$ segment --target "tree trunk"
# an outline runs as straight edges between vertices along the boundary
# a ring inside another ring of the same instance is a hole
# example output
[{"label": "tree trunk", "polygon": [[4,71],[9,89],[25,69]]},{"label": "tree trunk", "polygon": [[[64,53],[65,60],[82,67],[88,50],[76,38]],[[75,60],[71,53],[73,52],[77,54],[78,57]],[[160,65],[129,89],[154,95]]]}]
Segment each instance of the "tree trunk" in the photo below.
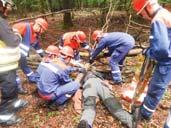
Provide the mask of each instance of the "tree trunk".
[{"label": "tree trunk", "polygon": [[[62,26],[66,29],[68,29],[68,28],[73,26],[71,15],[71,13],[69,12],[65,12],[64,15],[63,19],[64,23],[64,26]],[[66,9],[72,9],[73,1],[74,0],[63,0],[63,8]]]},{"label": "tree trunk", "polygon": [[53,11],[52,0],[48,0],[48,8],[49,8],[52,13]]}]

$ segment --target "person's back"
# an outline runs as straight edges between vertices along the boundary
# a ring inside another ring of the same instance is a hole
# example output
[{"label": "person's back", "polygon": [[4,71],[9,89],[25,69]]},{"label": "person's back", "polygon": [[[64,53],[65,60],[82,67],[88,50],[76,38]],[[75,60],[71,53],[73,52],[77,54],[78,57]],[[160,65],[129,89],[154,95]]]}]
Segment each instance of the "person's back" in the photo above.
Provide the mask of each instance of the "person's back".
[{"label": "person's back", "polygon": [[124,45],[128,47],[128,50],[130,46],[132,48],[134,46],[134,42],[135,42],[132,36],[126,33],[120,32],[111,32],[109,33],[104,33],[104,34],[100,40],[99,44],[100,43],[103,42],[101,43],[105,46],[107,46],[105,47],[109,49],[109,53],[113,52],[113,50],[117,47],[121,45]]},{"label": "person's back", "polygon": [[55,59],[55,61],[47,62],[41,62],[37,70],[37,72],[40,76],[40,80],[37,83],[38,88],[40,91],[46,93],[44,94],[49,94],[54,92],[58,87],[63,85],[73,80],[68,76],[70,75],[66,73],[64,68],[68,68],[67,67],[60,59]]}]

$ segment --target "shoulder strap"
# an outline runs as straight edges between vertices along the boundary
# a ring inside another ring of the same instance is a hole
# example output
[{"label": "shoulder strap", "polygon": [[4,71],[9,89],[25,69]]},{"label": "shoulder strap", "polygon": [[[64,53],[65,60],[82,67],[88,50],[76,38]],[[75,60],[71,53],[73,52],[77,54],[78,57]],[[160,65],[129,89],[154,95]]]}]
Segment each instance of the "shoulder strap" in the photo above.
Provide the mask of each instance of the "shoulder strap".
[{"label": "shoulder strap", "polygon": [[22,41],[24,41],[25,45],[30,46],[31,38],[31,31],[30,24],[28,22],[26,25],[26,31],[24,39],[23,37],[24,40]]},{"label": "shoulder strap", "polygon": [[56,74],[58,74],[56,73],[60,70],[59,69],[50,63],[41,62],[40,64],[44,66],[49,69]]}]

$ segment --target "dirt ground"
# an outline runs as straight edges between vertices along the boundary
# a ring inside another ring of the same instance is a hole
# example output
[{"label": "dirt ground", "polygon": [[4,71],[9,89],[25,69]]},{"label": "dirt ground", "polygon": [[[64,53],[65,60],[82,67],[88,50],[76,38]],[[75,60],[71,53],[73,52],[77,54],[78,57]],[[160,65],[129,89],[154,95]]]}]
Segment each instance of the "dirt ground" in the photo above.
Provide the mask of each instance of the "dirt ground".
[{"label": "dirt ground", "polygon": [[[22,118],[22,122],[16,125],[8,127],[11,128],[76,128],[80,118],[80,115],[75,112],[73,108],[73,102],[70,100],[64,108],[64,109],[56,111],[52,111],[45,106],[43,101],[39,98],[35,92],[36,89],[35,84],[28,83],[24,74],[20,73],[23,83],[24,88],[28,91],[28,95],[20,95],[21,98],[29,101],[29,105],[24,109],[17,114]],[[90,16],[84,17],[81,15],[77,18],[74,19],[74,25],[71,29],[67,30],[62,29],[62,23],[60,14],[55,16],[48,18],[49,25],[49,29],[47,33],[43,36],[43,40],[42,44],[44,49],[50,44],[56,43],[56,40],[59,39],[60,35],[67,31],[78,30],[83,30],[88,36],[91,30],[92,31],[99,28],[96,23],[97,23],[96,18]],[[139,71],[140,66],[142,62],[142,56],[141,55],[134,57],[127,57],[126,60],[125,66],[123,70],[123,77],[126,82],[121,86],[113,86],[113,91],[123,104],[128,104],[127,102],[123,101],[120,97],[122,90],[129,86],[132,79]],[[170,89],[168,89],[159,105],[150,122],[142,122],[139,128],[162,128],[168,113],[168,109],[170,105],[171,96]],[[120,122],[113,118],[105,108],[101,102],[98,102],[97,109],[97,113],[96,118],[94,122],[93,128],[122,128],[125,127],[121,125]],[[113,25],[110,26],[110,31],[125,31],[125,27],[124,23],[125,17],[120,17],[120,18],[113,20]]]}]

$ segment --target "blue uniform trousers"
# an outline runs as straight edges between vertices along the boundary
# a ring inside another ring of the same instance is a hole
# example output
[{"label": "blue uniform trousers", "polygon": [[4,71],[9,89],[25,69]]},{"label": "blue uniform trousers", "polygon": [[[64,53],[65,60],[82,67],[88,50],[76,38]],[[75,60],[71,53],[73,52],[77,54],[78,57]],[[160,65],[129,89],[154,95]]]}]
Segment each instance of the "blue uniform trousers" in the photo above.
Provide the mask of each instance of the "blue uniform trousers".
[{"label": "blue uniform trousers", "polygon": [[77,82],[73,81],[68,83],[64,85],[63,85],[56,89],[55,94],[55,98],[53,99],[57,102],[56,103],[60,105],[65,103],[65,101],[66,101],[71,98],[71,97],[79,88],[79,84]]},{"label": "blue uniform trousers", "polygon": [[29,82],[37,83],[36,82],[36,77],[34,73],[30,67],[28,66],[26,57],[21,54],[21,57],[19,61],[19,65],[22,70],[24,73],[24,75],[25,73],[28,78]]},{"label": "blue uniform trousers", "polygon": [[53,101],[57,104],[60,105],[64,104],[67,100],[71,98],[74,93],[79,89],[79,83],[75,82],[76,81],[72,81],[64,85],[62,85],[56,89],[53,93],[48,95],[44,94],[41,92],[40,92],[42,96],[43,99],[48,100],[46,99]]},{"label": "blue uniform trousers", "polygon": [[149,84],[149,88],[148,89],[147,94],[141,107],[140,110],[141,115],[146,119],[149,119],[152,115],[152,114],[155,110],[165,91],[168,86],[168,85],[171,80],[171,65],[167,65],[163,66],[164,65],[157,64],[154,71],[152,78]]},{"label": "blue uniform trousers", "polygon": [[113,51],[113,52],[110,59],[109,63],[111,67],[111,71],[113,80],[116,82],[122,82],[122,78],[121,73],[119,66],[119,64],[123,64],[124,59],[127,54],[132,47],[128,45],[122,45],[118,47]]}]

